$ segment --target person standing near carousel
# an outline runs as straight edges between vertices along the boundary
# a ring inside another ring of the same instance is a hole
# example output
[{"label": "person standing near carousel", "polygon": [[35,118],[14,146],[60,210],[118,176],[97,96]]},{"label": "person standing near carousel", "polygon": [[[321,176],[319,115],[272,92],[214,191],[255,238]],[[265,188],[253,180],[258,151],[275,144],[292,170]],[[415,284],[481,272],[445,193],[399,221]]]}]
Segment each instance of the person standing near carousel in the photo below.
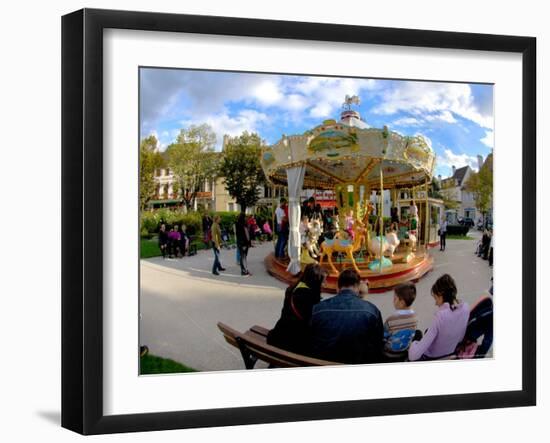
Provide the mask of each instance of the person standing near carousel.
[{"label": "person standing near carousel", "polygon": [[288,207],[286,198],[280,198],[280,205],[275,211],[277,226],[276,228],[277,240],[275,248],[275,258],[284,258],[285,254],[285,249],[288,239],[289,232],[288,223]]}]

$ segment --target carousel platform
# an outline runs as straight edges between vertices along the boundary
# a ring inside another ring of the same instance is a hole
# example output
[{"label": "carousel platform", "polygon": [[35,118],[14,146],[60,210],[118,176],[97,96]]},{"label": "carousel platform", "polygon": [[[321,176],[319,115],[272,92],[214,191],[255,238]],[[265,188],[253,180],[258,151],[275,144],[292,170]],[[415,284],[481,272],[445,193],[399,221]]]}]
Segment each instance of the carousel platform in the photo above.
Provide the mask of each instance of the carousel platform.
[{"label": "carousel platform", "polygon": [[[409,281],[417,281],[433,269],[433,258],[424,248],[420,248],[414,253],[414,257],[407,263],[399,263],[403,258],[405,252],[395,252],[393,259],[394,263],[391,267],[383,268],[381,272],[368,270],[368,263],[363,259],[357,257],[356,262],[359,269],[362,280],[368,281],[369,291],[373,293],[385,292],[402,283]],[[274,277],[286,283],[291,284],[296,280],[295,276],[286,271],[289,262],[288,259],[276,259],[272,252],[265,259],[266,270]],[[329,273],[323,289],[324,292],[333,293],[337,293],[337,280],[338,274],[333,272],[327,263],[322,265]],[[333,259],[334,264],[338,271],[352,267],[351,263],[347,260],[341,259]]]}]

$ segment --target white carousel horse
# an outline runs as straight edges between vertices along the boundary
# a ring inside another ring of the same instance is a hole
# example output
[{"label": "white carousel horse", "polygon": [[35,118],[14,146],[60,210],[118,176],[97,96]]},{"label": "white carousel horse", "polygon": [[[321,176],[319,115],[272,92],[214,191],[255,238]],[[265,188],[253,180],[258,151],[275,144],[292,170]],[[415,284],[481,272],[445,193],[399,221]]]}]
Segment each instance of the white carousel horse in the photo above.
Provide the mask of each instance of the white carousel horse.
[{"label": "white carousel horse", "polygon": [[309,223],[308,238],[306,242],[306,246],[310,254],[314,257],[318,257],[320,254],[318,243],[319,238],[322,233],[322,226],[320,220],[314,219]]},{"label": "white carousel horse", "polygon": [[397,233],[392,231],[392,232],[387,233],[385,237],[388,244],[388,250],[390,254],[390,257],[393,257],[395,251],[398,246],[399,246],[400,242],[399,237],[398,239]]},{"label": "white carousel horse", "polygon": [[380,236],[374,236],[369,239],[368,244],[368,250],[371,255],[376,259],[380,259],[380,255],[384,256],[385,252],[390,250],[391,246],[386,237],[382,237],[382,248],[380,242]]}]

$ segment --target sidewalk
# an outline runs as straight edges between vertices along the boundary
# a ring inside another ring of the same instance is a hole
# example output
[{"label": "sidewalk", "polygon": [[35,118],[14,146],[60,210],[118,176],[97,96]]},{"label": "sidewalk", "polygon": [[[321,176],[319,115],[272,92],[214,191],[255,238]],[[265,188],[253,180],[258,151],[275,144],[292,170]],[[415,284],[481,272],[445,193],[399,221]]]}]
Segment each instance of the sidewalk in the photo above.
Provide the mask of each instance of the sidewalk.
[{"label": "sidewalk", "polygon": [[[197,255],[180,259],[168,259],[156,258],[141,260],[141,302],[140,343],[148,346],[152,354],[173,359],[201,371],[245,369],[239,351],[225,342],[216,325],[219,320],[243,332],[255,323],[271,329],[279,317],[284,295],[285,284],[268,275],[264,268],[263,259],[272,250],[272,243],[265,243],[250,249],[248,260],[251,277],[241,277],[239,267],[235,262],[235,250],[221,250],[222,265],[228,269],[219,276],[212,275],[211,270],[213,259],[213,251],[200,251]],[[413,306],[419,319],[419,328],[423,330],[429,327],[436,308],[430,293],[431,284],[442,274],[449,273],[455,278],[459,291],[459,298],[471,304],[488,291],[492,271],[487,262],[477,257],[474,253],[479,233],[471,232],[477,240],[447,240],[447,250],[441,253],[437,248],[430,250],[435,260],[435,268],[417,283],[417,298]],[[377,306],[385,319],[393,310],[393,292],[371,294],[369,300]]]}]

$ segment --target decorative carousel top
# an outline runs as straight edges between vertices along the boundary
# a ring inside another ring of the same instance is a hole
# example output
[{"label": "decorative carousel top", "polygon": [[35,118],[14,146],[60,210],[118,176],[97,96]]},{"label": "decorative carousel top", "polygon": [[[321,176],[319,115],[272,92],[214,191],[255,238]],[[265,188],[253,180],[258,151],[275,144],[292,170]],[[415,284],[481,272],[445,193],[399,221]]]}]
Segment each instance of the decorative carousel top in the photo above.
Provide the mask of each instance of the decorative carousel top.
[{"label": "decorative carousel top", "polygon": [[385,188],[414,186],[431,180],[435,164],[435,155],[428,141],[422,135],[406,136],[390,130],[385,125],[383,129],[371,128],[361,119],[359,113],[351,108],[351,104],[359,104],[359,98],[346,96],[340,122],[330,119],[301,135],[283,136],[278,142],[262,151],[261,164],[268,181],[276,185],[287,185],[286,169],[297,165],[306,165],[304,188],[331,189],[337,184],[354,183],[366,183],[372,190],[380,186],[380,169],[382,169]]}]

